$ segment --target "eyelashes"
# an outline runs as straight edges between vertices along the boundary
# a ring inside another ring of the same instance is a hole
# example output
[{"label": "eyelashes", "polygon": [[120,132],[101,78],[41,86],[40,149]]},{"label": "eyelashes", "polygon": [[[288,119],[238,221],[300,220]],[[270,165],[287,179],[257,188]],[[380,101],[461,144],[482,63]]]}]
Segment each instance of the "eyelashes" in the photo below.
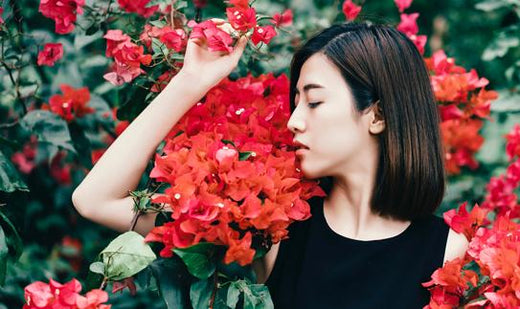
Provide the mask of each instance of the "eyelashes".
[{"label": "eyelashes", "polygon": [[323,102],[309,102],[308,105],[310,109],[315,108],[320,104]]}]

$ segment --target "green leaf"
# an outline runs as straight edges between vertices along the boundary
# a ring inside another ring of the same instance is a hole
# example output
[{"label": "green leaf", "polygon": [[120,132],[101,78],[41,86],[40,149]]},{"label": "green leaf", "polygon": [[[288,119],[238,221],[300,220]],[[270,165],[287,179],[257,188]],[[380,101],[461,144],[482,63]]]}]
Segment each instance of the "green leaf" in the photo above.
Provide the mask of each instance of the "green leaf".
[{"label": "green leaf", "polygon": [[509,49],[517,47],[520,45],[520,38],[516,37],[503,33],[497,37],[484,51],[482,55],[482,60],[489,61],[501,57],[505,56],[509,50]]},{"label": "green leaf", "polygon": [[133,231],[129,231],[119,236],[110,243],[101,253],[102,259],[105,266],[105,275],[111,280],[118,281],[130,277],[134,275],[145,268],[156,259],[156,257],[149,245],[144,242],[144,238],[139,234]]},{"label": "green leaf", "polygon": [[488,0],[476,4],[475,7],[480,10],[487,12],[495,10],[504,7],[511,5],[506,2],[508,1],[500,0]]},{"label": "green leaf", "polygon": [[194,276],[200,279],[206,279],[210,277],[214,272],[216,268],[215,262],[212,259],[216,245],[209,243],[199,243],[199,244],[186,248],[176,248],[172,250],[183,260],[187,267],[189,272]]},{"label": "green leaf", "polygon": [[218,272],[225,275],[232,280],[246,278],[252,282],[256,282],[256,275],[251,266],[252,265],[242,266],[235,262],[229,264],[225,264],[221,259],[217,265]]},{"label": "green leaf", "polygon": [[2,228],[6,236],[6,241],[9,252],[9,256],[16,260],[20,257],[23,251],[23,244],[22,240],[17,231],[14,225],[4,213],[0,209],[0,228]]},{"label": "green leaf", "polygon": [[24,183],[15,167],[12,164],[4,155],[0,150],[0,190],[6,192],[13,192],[17,190],[29,192],[29,189],[25,183]]},{"label": "green leaf", "polygon": [[220,140],[225,144],[230,144],[234,147],[236,148],[236,146],[233,141],[228,140],[224,139]]},{"label": "green leaf", "polygon": [[237,282],[231,282],[227,294],[227,300],[226,305],[231,308],[236,308],[239,298],[241,292],[240,288],[240,284]]},{"label": "green leaf", "polygon": [[255,152],[251,151],[248,151],[244,152],[239,152],[239,161],[243,161],[247,160],[250,156],[254,156],[256,155]]},{"label": "green leaf", "polygon": [[97,261],[99,262],[95,262],[91,264],[90,263],[89,270],[92,272],[98,274],[104,275],[105,271],[105,265],[102,263],[104,262]]},{"label": "green leaf", "polygon": [[35,110],[26,114],[20,122],[23,127],[37,136],[39,142],[44,142],[75,152],[68,127],[66,121],[57,115],[49,111],[41,110]]},{"label": "green leaf", "polygon": [[190,295],[191,303],[194,309],[205,309],[209,308],[209,305],[213,290],[213,281],[211,278],[204,280],[198,280],[192,283],[190,290]]},{"label": "green leaf", "polygon": [[165,259],[156,259],[150,266],[152,273],[158,284],[159,292],[165,303],[168,309],[185,309],[190,308],[188,303],[189,299],[189,282],[190,277],[183,262],[178,257],[174,256],[173,258]]},{"label": "green leaf", "polygon": [[249,289],[244,290],[244,309],[270,309],[275,307],[273,303],[268,289],[266,285],[260,284],[253,284],[247,286]]},{"label": "green leaf", "polygon": [[69,126],[71,136],[74,147],[76,149],[78,158],[81,164],[88,169],[92,169],[91,147],[90,140],[86,136],[84,130],[76,123],[71,123]]},{"label": "green leaf", "polygon": [[492,112],[502,112],[507,113],[512,112],[516,112],[520,111],[520,95],[507,90],[498,90],[499,96],[497,100],[493,101],[490,108]]},{"label": "green leaf", "polygon": [[262,284],[250,284],[244,280],[238,280],[231,283],[228,291],[227,298],[227,305],[232,308],[235,308],[239,299],[239,295],[243,292],[244,300],[244,309],[270,309],[274,307],[268,288]]},{"label": "green leaf", "polygon": [[7,264],[8,249],[6,236],[4,232],[2,227],[0,225],[0,286],[3,286],[5,283]]}]

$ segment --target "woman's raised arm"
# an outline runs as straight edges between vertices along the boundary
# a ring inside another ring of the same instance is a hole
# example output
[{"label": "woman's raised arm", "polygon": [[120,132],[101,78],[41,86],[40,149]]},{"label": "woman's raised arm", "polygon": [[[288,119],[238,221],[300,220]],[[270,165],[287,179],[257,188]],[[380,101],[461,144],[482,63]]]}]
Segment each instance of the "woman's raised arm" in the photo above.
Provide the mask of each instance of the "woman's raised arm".
[{"label": "woman's raised arm", "polygon": [[[243,36],[231,54],[224,54],[208,51],[204,41],[197,39],[189,39],[183,67],[180,71],[163,90],[112,144],[73,193],[72,198],[73,204],[81,215],[93,221],[119,231],[128,230],[133,217],[133,201],[128,191],[135,190],[150,158],[154,153],[159,144],[181,117],[215,85],[235,68],[248,40]],[[143,235],[148,233],[154,226],[155,214],[148,214],[140,217],[135,230]]]}]

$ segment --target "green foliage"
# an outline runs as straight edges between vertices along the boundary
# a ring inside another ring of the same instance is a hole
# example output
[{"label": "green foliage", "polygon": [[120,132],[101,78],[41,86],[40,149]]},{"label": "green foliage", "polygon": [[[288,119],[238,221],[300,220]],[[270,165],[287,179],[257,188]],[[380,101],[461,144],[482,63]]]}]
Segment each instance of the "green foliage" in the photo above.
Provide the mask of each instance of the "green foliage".
[{"label": "green foliage", "polygon": [[[156,258],[155,254],[148,245],[144,242],[144,238],[136,232],[130,231],[119,236],[110,243],[100,254],[102,257],[104,268],[104,276],[110,280],[116,281],[131,277],[151,264]],[[98,271],[102,268],[97,263],[93,269]]]},{"label": "green foliage", "polygon": [[216,245],[209,243],[199,243],[199,244],[186,248],[176,248],[172,250],[183,260],[187,267],[190,273],[194,276],[200,279],[207,279],[215,272],[216,266],[213,261],[213,257],[216,253]]}]

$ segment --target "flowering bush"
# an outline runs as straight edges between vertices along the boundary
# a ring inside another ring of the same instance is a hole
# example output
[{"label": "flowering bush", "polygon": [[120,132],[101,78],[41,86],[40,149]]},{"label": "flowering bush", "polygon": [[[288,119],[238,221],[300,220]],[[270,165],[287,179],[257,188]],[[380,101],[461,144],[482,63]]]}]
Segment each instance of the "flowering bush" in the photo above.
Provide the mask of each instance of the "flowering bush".
[{"label": "flowering bush", "polygon": [[[301,9],[293,11],[275,2],[235,0],[223,1],[65,1],[41,0],[37,6],[29,0],[19,0],[0,9],[0,25],[2,32],[2,89],[0,151],[0,190],[7,194],[7,211],[0,206],[0,284],[8,282],[0,291],[0,304],[21,308],[22,287],[34,280],[25,290],[25,308],[65,307],[70,308],[108,308],[105,288],[112,283],[112,293],[128,288],[136,296],[123,306],[164,306],[161,302],[147,300],[157,289],[169,308],[245,307],[272,307],[266,287],[258,284],[249,264],[264,254],[272,245],[287,237],[287,226],[294,221],[309,218],[308,197],[323,194],[315,183],[303,181],[292,151],[291,134],[284,128],[288,117],[288,82],[285,73],[292,49],[319,27],[326,26],[336,11],[335,23],[370,16],[368,1],[362,8],[360,1],[344,1],[336,8],[324,6],[319,20],[303,17]],[[114,237],[80,219],[70,204],[70,192],[106,149],[181,68],[188,38],[201,40],[214,52],[228,53],[241,36],[249,37],[250,44],[237,71],[210,91],[169,133],[145,176],[146,187],[131,193],[135,201],[136,220],[143,212],[159,212],[155,228],[145,238],[130,230],[108,244],[94,241]],[[477,189],[472,198],[483,200],[469,211],[465,205],[444,214],[451,227],[472,240],[466,258],[452,261],[434,273],[431,282],[425,284],[432,292],[431,308],[443,306],[503,307],[518,304],[517,207],[518,162],[511,162],[503,175],[491,178],[484,197]],[[489,81],[459,66],[440,49],[425,58],[440,111],[447,166],[452,180],[471,176],[487,183],[488,175],[476,156],[484,141],[481,128],[490,117],[491,102],[497,98],[497,93],[485,89]],[[412,0],[395,0],[399,12],[394,26],[414,42],[421,54],[427,53],[426,36],[419,34],[419,13],[408,13]],[[76,279],[62,285],[52,280],[48,284],[38,281],[45,277],[68,278],[85,272],[85,261],[91,261],[86,295]],[[518,126],[508,136],[507,153],[512,161],[518,154]],[[18,263],[7,264],[18,259],[23,249],[17,230],[22,228],[26,247]],[[50,22],[50,31],[33,31],[32,26]],[[122,300],[115,295],[110,300],[114,307]],[[480,176],[468,173],[479,168]],[[159,192],[161,196],[151,199],[153,192]],[[214,15],[224,20],[205,18]]]}]

